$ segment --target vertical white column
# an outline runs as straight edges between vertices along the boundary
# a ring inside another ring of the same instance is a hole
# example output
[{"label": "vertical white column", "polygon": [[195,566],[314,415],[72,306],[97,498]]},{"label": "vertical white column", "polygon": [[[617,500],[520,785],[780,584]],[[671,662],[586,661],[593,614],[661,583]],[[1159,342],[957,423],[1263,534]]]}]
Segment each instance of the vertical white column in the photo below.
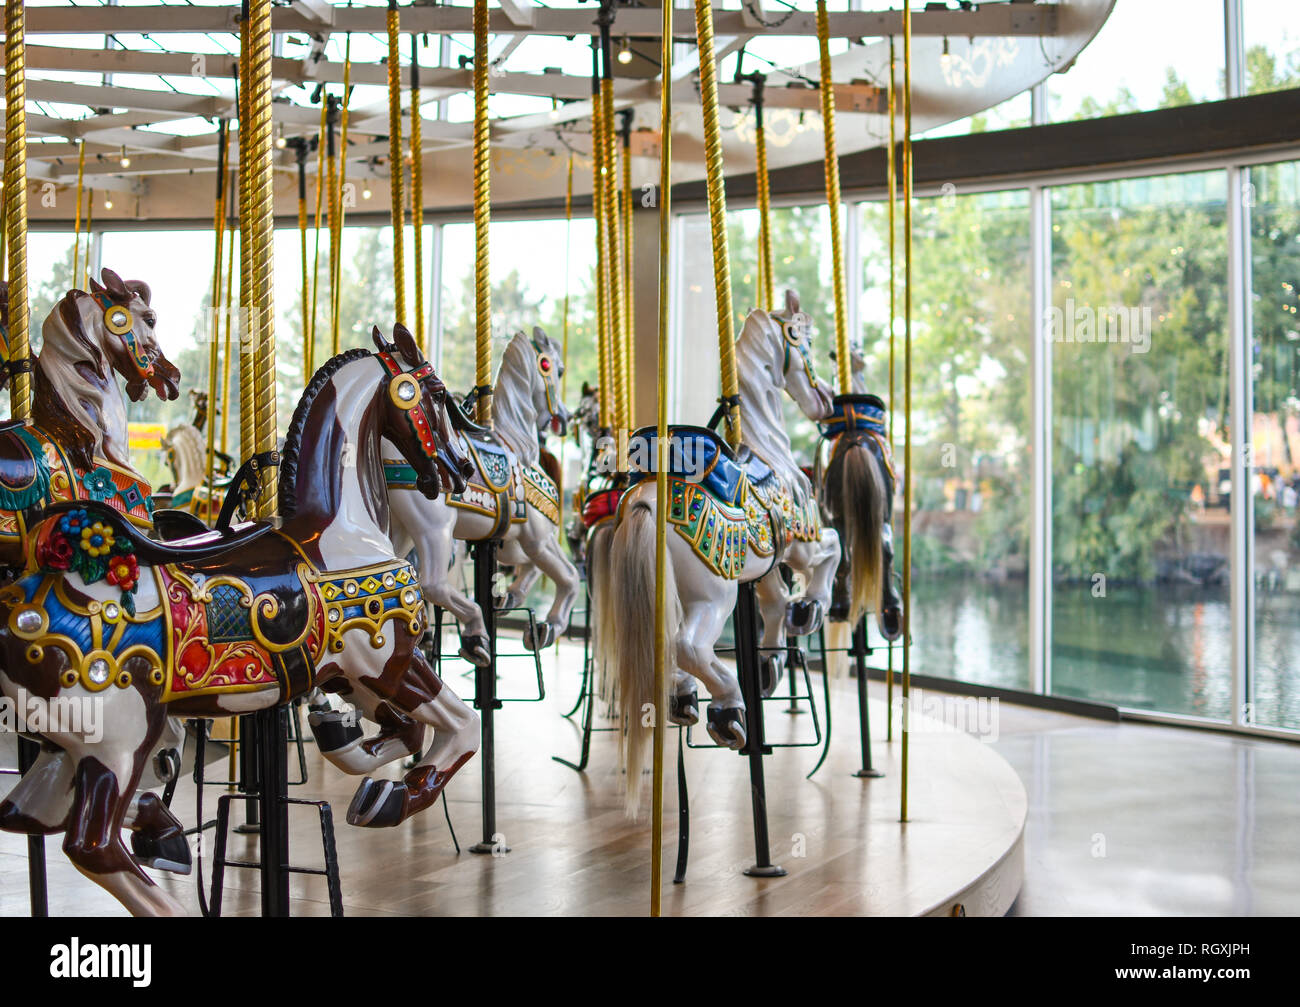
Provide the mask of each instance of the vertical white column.
[{"label": "vertical white column", "polygon": [[844,203],[842,208],[845,281],[846,313],[846,329],[851,345],[861,337],[860,316],[860,298],[862,279],[859,204],[855,202]]},{"label": "vertical white column", "polygon": [[441,373],[442,361],[441,357],[443,341],[442,283],[444,224],[435,223],[430,226],[428,246],[430,250],[429,281],[430,286],[427,299],[427,334],[428,346],[426,350],[426,357],[434,363],[435,370]]},{"label": "vertical white column", "polygon": [[[1031,333],[1031,428],[1032,477],[1029,580],[1029,647],[1031,690],[1040,693],[1051,692],[1052,586],[1052,347],[1048,316],[1051,305],[1051,214],[1048,190],[1039,184],[1029,187],[1030,206],[1032,310]],[[1037,125],[1046,121],[1046,88],[1040,84],[1032,90],[1033,122]]]}]

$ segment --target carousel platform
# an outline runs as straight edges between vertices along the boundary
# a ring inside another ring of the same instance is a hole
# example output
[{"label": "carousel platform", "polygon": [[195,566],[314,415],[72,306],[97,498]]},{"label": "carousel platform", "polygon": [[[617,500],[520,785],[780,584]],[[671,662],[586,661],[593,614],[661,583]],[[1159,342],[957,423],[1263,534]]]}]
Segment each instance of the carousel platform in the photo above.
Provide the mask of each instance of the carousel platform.
[{"label": "carousel platform", "polygon": [[[883,778],[860,779],[854,680],[843,677],[833,684],[833,744],[829,758],[811,781],[803,779],[817,761],[818,748],[779,748],[765,761],[772,856],[789,874],[756,880],[741,873],[754,859],[747,761],[728,750],[687,748],[685,755],[691,806],[690,856],[685,884],[670,884],[677,852],[676,733],[669,732],[663,912],[668,915],[1001,915],[1008,911],[1021,888],[1027,799],[1019,777],[989,744],[914,711],[910,739],[909,822],[899,823],[900,753],[898,741],[885,743],[884,686],[871,682],[873,759]],[[291,788],[291,796],[329,799],[334,809],[346,915],[643,915],[648,911],[649,833],[647,821],[629,822],[623,813],[614,733],[595,733],[588,770],[580,775],[551,758],[577,759],[580,718],[562,719],[577,695],[581,649],[568,642],[544,658],[548,695],[543,703],[508,703],[497,719],[497,828],[509,854],[476,856],[466,849],[481,838],[478,762],[471,763],[448,788],[448,810],[463,852],[457,855],[442,807],[431,810],[395,829],[365,830],[342,822],[356,782],[324,764],[310,743],[306,747],[309,783]],[[47,841],[51,915],[123,915],[121,905],[77,873],[52,838]],[[26,915],[26,838],[0,834],[0,915]],[[305,867],[321,864],[320,834],[311,808],[291,810],[291,862]],[[814,737],[811,716],[786,714],[783,700],[767,704],[768,742],[807,742]],[[224,912],[230,916],[258,913],[257,873],[246,869],[227,872]],[[293,877],[293,915],[328,915],[327,891],[321,877]],[[525,696],[530,685],[528,662],[502,665],[501,696]],[[195,878],[152,873],[196,914]],[[195,792],[187,776],[172,805],[188,826],[195,819]],[[255,859],[256,838],[232,834],[229,857]],[[448,663],[446,680],[463,695],[472,694],[472,679],[459,677],[465,666]],[[208,788],[204,815],[211,818],[219,788]],[[811,676],[824,731],[820,675]],[[224,763],[210,767],[210,779],[224,770]],[[295,779],[296,757],[290,753],[290,778]],[[709,740],[697,731],[693,745]]]}]

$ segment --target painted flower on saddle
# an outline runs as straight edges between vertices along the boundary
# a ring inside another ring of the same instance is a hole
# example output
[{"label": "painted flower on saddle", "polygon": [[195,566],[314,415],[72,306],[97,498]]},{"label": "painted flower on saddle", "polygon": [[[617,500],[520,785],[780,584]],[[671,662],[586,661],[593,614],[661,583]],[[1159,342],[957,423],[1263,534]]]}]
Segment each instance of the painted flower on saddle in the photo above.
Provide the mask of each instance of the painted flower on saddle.
[{"label": "painted flower on saddle", "polygon": [[82,530],[80,536],[80,548],[92,557],[100,557],[108,555],[112,550],[115,541],[113,531],[110,527],[100,522],[95,522]]},{"label": "painted flower on saddle", "polygon": [[83,529],[89,525],[89,518],[86,510],[80,508],[69,511],[60,517],[57,526],[59,532],[74,539],[79,538]]},{"label": "painted flower on saddle", "polygon": [[74,554],[74,547],[66,535],[56,529],[38,546],[37,559],[41,567],[54,570],[65,571],[71,567]]},{"label": "painted flower on saddle", "polygon": [[138,561],[135,555],[127,553],[112,556],[108,563],[106,578],[108,582],[120,588],[125,592],[134,591],[138,583],[139,573]]},{"label": "painted flower on saddle", "polygon": [[106,467],[100,466],[82,475],[82,484],[89,499],[102,502],[110,500],[118,492],[111,473]]}]

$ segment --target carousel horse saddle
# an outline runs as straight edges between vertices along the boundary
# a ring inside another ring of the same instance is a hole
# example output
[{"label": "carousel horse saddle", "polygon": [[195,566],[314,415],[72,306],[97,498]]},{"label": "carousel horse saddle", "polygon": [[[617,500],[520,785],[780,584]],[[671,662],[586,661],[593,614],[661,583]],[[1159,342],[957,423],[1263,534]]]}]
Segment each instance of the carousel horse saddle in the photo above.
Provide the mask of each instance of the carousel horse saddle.
[{"label": "carousel horse saddle", "polygon": [[823,438],[832,439],[846,432],[858,430],[868,431],[884,437],[887,433],[885,422],[886,408],[882,398],[873,394],[854,393],[837,395],[833,398],[832,412],[828,417],[818,422]]},{"label": "carousel horse saddle", "polygon": [[232,527],[226,532],[213,530],[168,541],[159,541],[148,537],[120,513],[107,505],[91,501],[75,501],[55,504],[43,510],[42,518],[53,517],[71,510],[83,509],[94,519],[112,524],[115,536],[129,540],[137,557],[141,562],[156,566],[181,563],[199,563],[248,544],[272,531],[274,526],[269,522],[246,522]]},{"label": "carousel horse saddle", "polygon": [[0,426],[0,510],[17,512],[39,505],[48,498],[51,478],[50,467],[46,459],[43,446],[22,421],[10,420]]},{"label": "carousel horse saddle", "polygon": [[[741,502],[743,486],[746,479],[752,484],[762,486],[775,477],[771,467],[744,445],[734,450],[713,430],[706,427],[686,425],[669,426],[669,475],[702,485],[709,494],[726,503],[736,505]],[[650,473],[657,461],[654,443],[656,428],[646,427],[633,432],[629,441],[628,455],[631,477],[633,484]]]}]

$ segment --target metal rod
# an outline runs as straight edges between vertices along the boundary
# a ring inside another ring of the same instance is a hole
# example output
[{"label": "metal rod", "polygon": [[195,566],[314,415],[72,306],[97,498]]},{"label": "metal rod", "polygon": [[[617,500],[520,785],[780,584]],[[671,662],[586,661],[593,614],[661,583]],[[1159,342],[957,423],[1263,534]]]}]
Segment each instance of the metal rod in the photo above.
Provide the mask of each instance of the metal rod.
[{"label": "metal rod", "polygon": [[826,0],[817,0],[816,12],[820,61],[820,91],[823,125],[825,186],[830,228],[836,348],[836,360],[841,394],[851,394],[851,364],[847,329],[843,253],[843,239],[840,226],[840,184],[835,132],[835,100],[829,46]]},{"label": "metal rod", "polygon": [[905,417],[903,545],[903,606],[902,702],[903,708],[901,762],[900,816],[901,821],[908,821],[909,726],[911,623],[911,523],[912,501],[912,293],[912,195],[913,181],[912,170],[911,16],[910,7],[904,6],[904,126],[903,149],[904,227],[904,410]]},{"label": "metal rod", "polygon": [[388,57],[387,71],[388,83],[391,217],[393,230],[393,262],[396,321],[405,325],[407,321],[405,293],[403,170],[403,155],[401,129],[400,65],[398,43],[400,15],[396,0],[388,0],[387,25]]},{"label": "metal rod", "polygon": [[31,372],[22,367],[30,364],[28,271],[27,266],[27,137],[25,111],[25,5],[23,0],[7,0],[5,23],[6,98],[4,196],[6,203],[6,224],[9,312],[9,363],[13,368],[11,382],[11,416],[24,423],[29,421],[31,413]]},{"label": "metal rod", "polygon": [[497,543],[494,539],[476,543],[474,547],[474,578],[475,600],[481,611],[488,642],[489,663],[485,666],[476,666],[474,707],[481,713],[481,742],[479,754],[482,786],[482,841],[469,848],[474,853],[498,855],[508,851],[497,833],[495,799],[495,741],[494,714],[503,706],[496,693],[496,662],[497,642],[495,600],[493,594],[493,580],[497,566],[496,559]]},{"label": "metal rod", "polygon": [[473,0],[474,51],[473,77],[474,85],[474,215],[475,237],[475,379],[477,392],[477,419],[480,424],[490,427],[492,415],[490,390],[492,354],[491,337],[491,299],[489,245],[490,235],[490,126],[488,110],[489,83],[488,76],[488,15],[487,0]]}]

